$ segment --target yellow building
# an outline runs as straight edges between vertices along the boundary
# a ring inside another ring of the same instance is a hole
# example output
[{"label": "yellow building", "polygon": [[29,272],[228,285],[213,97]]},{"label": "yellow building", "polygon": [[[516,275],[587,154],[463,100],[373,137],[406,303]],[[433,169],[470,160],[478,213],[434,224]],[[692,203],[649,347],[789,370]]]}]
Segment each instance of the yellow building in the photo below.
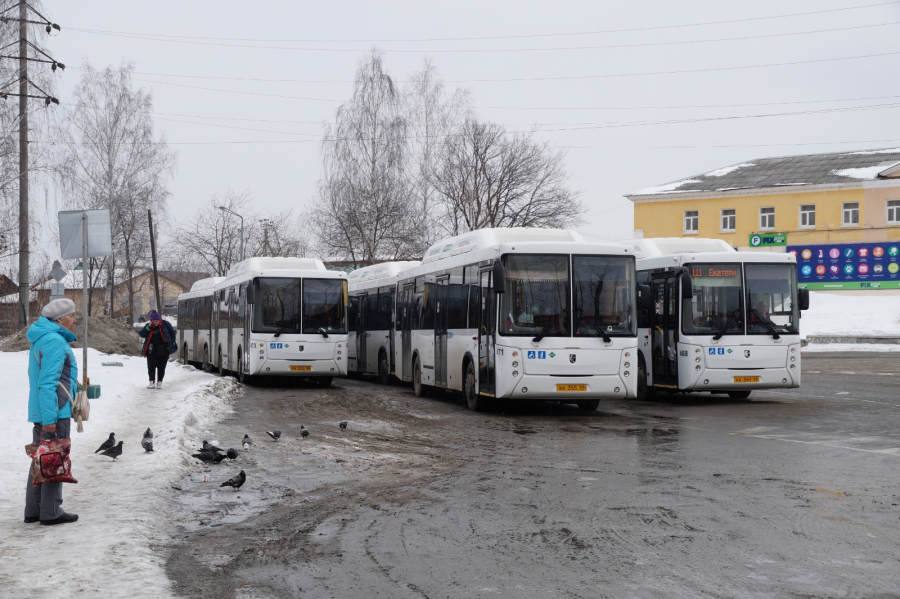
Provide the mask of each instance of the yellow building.
[{"label": "yellow building", "polygon": [[767,251],[792,251],[797,254],[800,285],[812,289],[900,289],[900,148],[895,149],[756,159],[626,195],[634,204],[635,237],[671,237],[696,236],[723,239],[737,249]]}]

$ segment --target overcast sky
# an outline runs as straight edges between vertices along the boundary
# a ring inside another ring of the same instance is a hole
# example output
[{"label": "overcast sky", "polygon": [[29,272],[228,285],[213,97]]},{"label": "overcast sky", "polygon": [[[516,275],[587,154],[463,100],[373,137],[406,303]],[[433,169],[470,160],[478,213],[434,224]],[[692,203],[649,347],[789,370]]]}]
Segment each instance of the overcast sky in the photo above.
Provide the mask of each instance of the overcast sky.
[{"label": "overcast sky", "polygon": [[[171,184],[170,221],[186,218],[215,192],[249,190],[261,210],[302,209],[311,198],[320,172],[319,143],[323,122],[331,121],[337,107],[350,96],[356,64],[375,45],[384,52],[389,73],[402,82],[429,56],[448,86],[469,89],[478,114],[515,130],[538,129],[537,138],[567,149],[567,171],[589,208],[578,228],[590,240],[631,238],[634,214],[625,193],[758,157],[900,146],[900,2],[880,0],[761,0],[751,3],[711,1],[549,2],[462,0],[451,2],[279,2],[167,1],[144,2],[43,0],[47,14],[63,31],[46,42],[49,53],[69,67],[58,78],[57,96],[65,104],[86,60],[95,67],[134,63],[136,85],[153,91],[156,125],[178,154],[178,169]],[[788,112],[785,116],[744,118]]]}]

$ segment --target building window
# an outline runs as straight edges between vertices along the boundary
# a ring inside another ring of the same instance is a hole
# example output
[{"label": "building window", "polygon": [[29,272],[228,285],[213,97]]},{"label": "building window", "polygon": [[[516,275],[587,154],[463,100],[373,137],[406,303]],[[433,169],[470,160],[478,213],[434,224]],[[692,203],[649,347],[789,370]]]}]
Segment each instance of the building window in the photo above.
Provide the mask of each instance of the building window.
[{"label": "building window", "polygon": [[734,232],[736,225],[736,218],[735,209],[721,209],[721,227],[720,232]]},{"label": "building window", "polygon": [[848,202],[842,204],[842,226],[858,226],[859,222],[859,202]]},{"label": "building window", "polygon": [[814,228],[816,224],[815,219],[815,205],[800,205],[799,210],[799,228]]},{"label": "building window", "polygon": [[900,224],[900,199],[896,200],[888,200],[887,203],[887,220],[886,218],[888,224]]},{"label": "building window", "polygon": [[761,207],[759,214],[759,230],[774,230],[775,226],[775,207]]},{"label": "building window", "polygon": [[698,234],[698,224],[699,220],[698,211],[684,211],[684,234]]}]

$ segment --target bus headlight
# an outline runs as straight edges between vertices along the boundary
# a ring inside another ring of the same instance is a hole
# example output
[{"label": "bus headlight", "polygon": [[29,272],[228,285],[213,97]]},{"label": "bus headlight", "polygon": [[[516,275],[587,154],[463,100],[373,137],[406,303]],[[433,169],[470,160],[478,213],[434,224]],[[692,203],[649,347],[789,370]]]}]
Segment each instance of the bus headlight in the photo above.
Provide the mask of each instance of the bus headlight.
[{"label": "bus headlight", "polygon": [[695,362],[699,363],[701,362],[701,358],[699,356],[695,358]]},{"label": "bus headlight", "polygon": [[512,364],[513,367],[518,367],[518,361],[513,361]]},{"label": "bus headlight", "polygon": [[695,367],[696,372],[701,370],[701,367],[698,363]]},{"label": "bus headlight", "polygon": [[517,377],[519,373],[517,372],[519,371],[515,370],[513,371],[512,372],[512,376]]},{"label": "bus headlight", "polygon": [[629,362],[625,362],[624,365],[625,368],[629,368],[630,367],[630,363]]},{"label": "bus headlight", "polygon": [[795,362],[795,356],[791,356],[790,360],[791,362]]},{"label": "bus headlight", "polygon": [[791,364],[790,367],[790,369],[793,369],[791,370],[795,369],[795,364]]},{"label": "bus headlight", "polygon": [[630,376],[630,372],[629,371],[625,371],[624,374],[625,377],[629,377]]}]

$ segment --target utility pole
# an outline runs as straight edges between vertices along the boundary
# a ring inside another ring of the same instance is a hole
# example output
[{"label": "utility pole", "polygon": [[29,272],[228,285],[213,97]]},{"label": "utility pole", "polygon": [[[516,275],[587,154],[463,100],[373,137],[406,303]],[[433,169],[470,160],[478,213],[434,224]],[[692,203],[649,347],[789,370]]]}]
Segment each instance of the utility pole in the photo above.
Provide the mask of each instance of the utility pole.
[{"label": "utility pole", "polygon": [[[45,26],[47,33],[62,30],[58,24],[52,23],[32,7],[24,0],[19,0],[18,5],[18,19],[6,16],[16,5],[11,6],[0,13],[0,22],[18,21],[19,25],[18,56],[0,54],[0,59],[17,59],[19,66],[19,86],[18,93],[11,93],[0,91],[0,99],[5,99],[10,96],[19,96],[19,102],[19,269],[19,305],[18,324],[20,329],[27,326],[30,316],[30,283],[29,278],[30,256],[29,229],[29,198],[28,179],[29,169],[28,146],[28,98],[42,99],[48,107],[51,103],[59,105],[59,100],[43,91],[29,79],[27,65],[29,61],[49,64],[54,72],[58,69],[65,69],[65,65],[57,61],[28,40],[28,24],[36,24]],[[40,55],[33,58],[28,56],[28,47],[33,48]],[[29,94],[29,84],[38,90],[42,95]],[[42,20],[29,20],[29,10]],[[1,53],[15,43],[0,48]]]},{"label": "utility pole", "polygon": [[29,322],[30,310],[29,276],[30,256],[29,229],[28,156],[27,83],[27,37],[28,31],[26,2],[21,0],[19,5],[19,132],[19,301],[21,308],[19,312],[19,330],[25,328]]},{"label": "utility pole", "polygon": [[159,286],[157,265],[155,240],[152,217],[152,211],[148,208],[148,218],[150,237],[153,272],[153,277],[157,307],[157,311],[162,315],[163,311],[163,307],[161,301]]}]

